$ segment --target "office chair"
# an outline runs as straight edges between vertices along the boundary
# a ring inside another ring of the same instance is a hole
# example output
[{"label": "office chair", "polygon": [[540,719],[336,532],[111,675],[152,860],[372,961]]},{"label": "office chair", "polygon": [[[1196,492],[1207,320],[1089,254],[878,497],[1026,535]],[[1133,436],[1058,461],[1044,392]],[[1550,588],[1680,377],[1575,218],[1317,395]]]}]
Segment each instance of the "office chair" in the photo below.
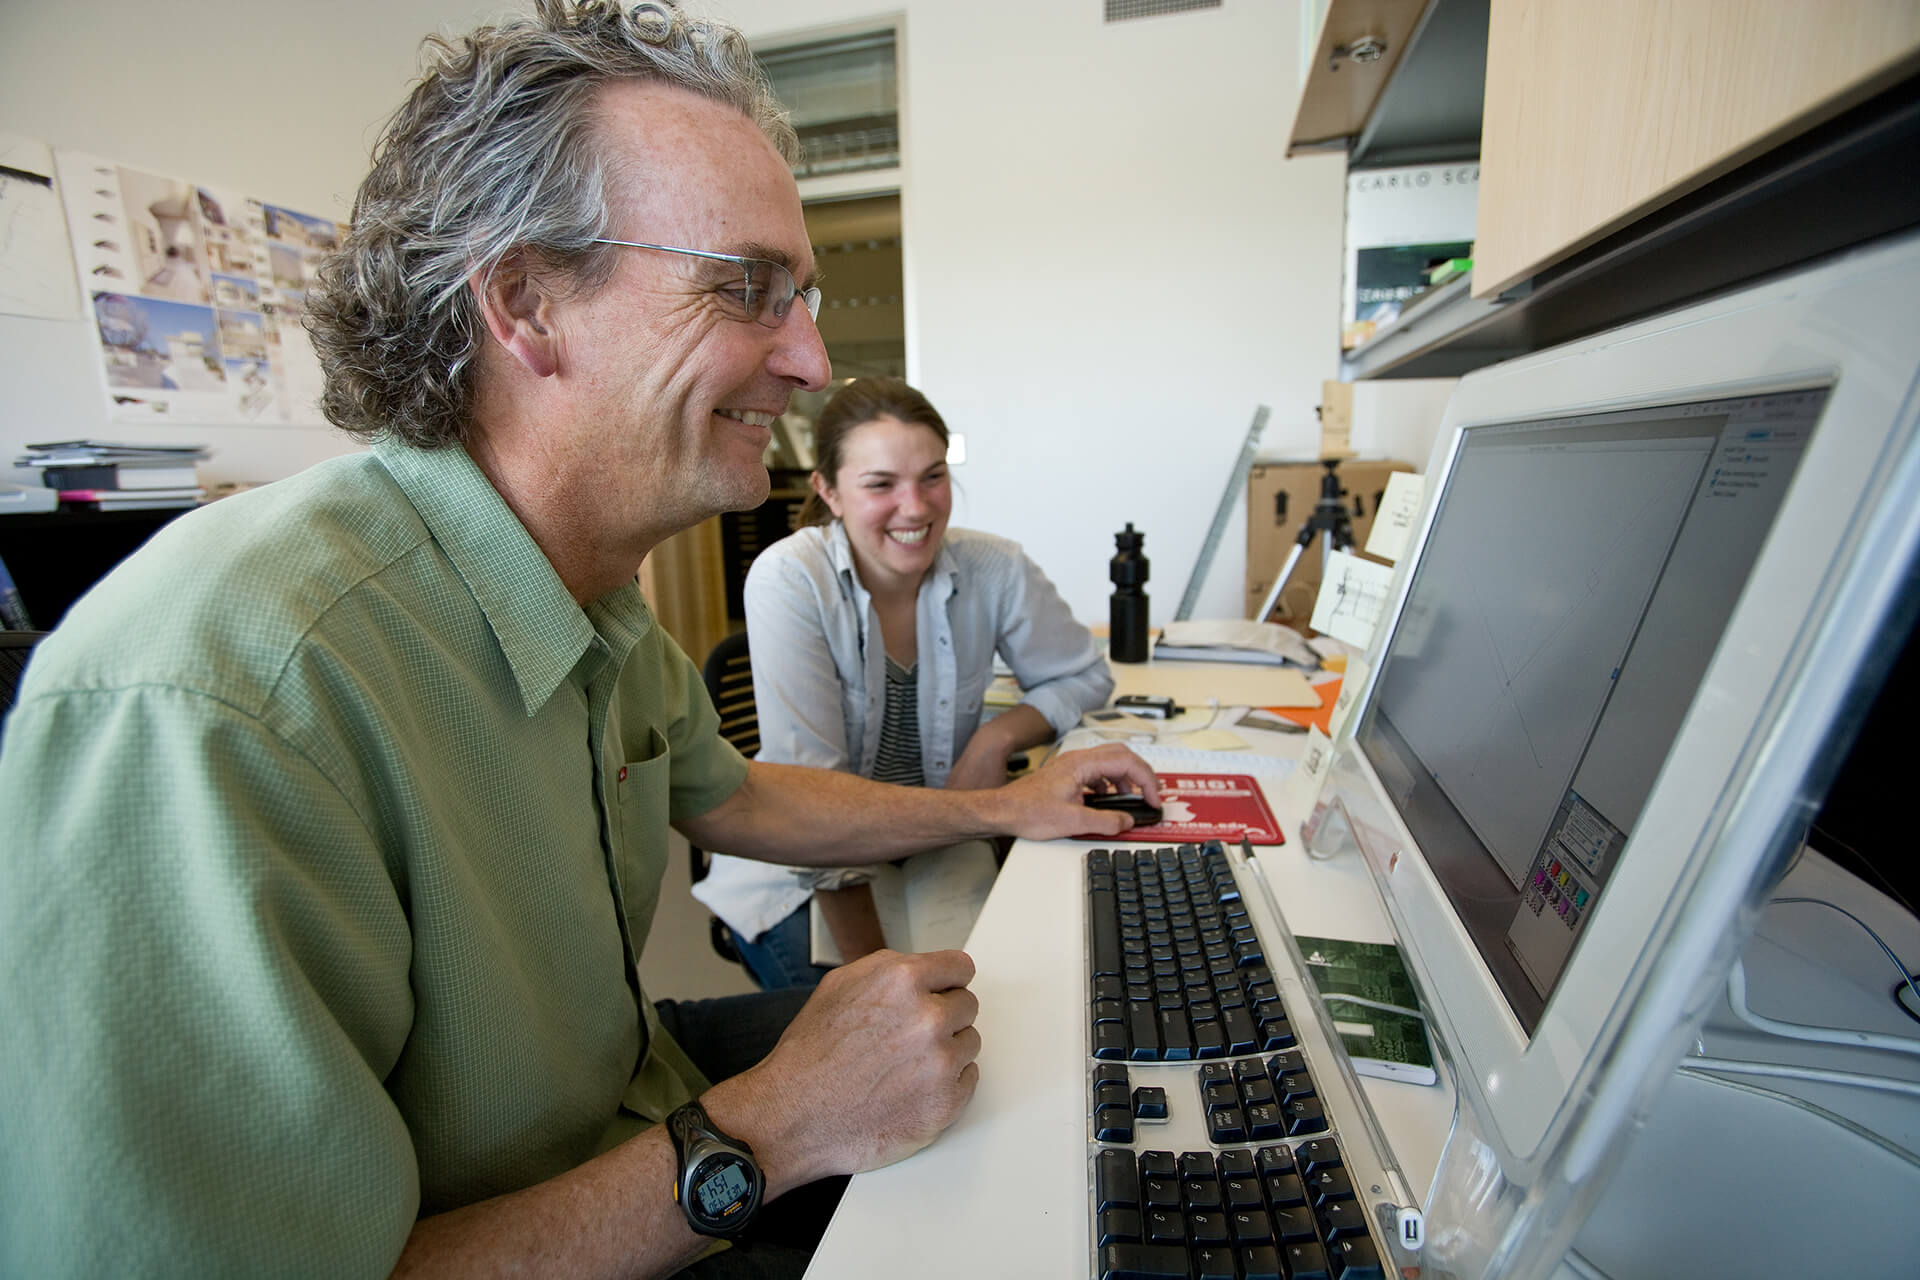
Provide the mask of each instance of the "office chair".
[{"label": "office chair", "polygon": [[[724,637],[711,651],[703,667],[703,681],[720,716],[720,734],[750,760],[759,751],[760,740],[747,635],[744,631]],[[731,963],[742,963],[729,927],[717,917],[710,918],[710,940],[717,955]],[[711,854],[690,842],[690,882],[697,883],[707,875]]]},{"label": "office chair", "polygon": [[4,729],[4,717],[13,704],[15,692],[24,674],[32,649],[47,633],[36,631],[0,630],[0,729]]}]

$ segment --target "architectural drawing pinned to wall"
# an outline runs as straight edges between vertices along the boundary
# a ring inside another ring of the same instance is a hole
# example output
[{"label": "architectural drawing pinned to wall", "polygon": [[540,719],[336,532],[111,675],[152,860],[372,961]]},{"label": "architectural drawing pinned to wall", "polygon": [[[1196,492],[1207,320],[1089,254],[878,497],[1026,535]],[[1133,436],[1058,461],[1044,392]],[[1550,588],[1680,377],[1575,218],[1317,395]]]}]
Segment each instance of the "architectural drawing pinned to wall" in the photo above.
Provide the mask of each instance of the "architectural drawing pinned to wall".
[{"label": "architectural drawing pinned to wall", "polygon": [[0,313],[69,320],[78,314],[78,299],[66,263],[71,256],[55,179],[51,149],[41,142],[0,133]]},{"label": "architectural drawing pinned to wall", "polygon": [[340,230],[334,222],[223,191],[122,166],[106,159],[62,150],[55,157],[80,286],[99,347],[109,414],[114,421],[174,421],[216,423],[317,424],[323,420],[316,406],[322,384],[318,363],[302,325],[305,293],[320,258],[337,244]]}]

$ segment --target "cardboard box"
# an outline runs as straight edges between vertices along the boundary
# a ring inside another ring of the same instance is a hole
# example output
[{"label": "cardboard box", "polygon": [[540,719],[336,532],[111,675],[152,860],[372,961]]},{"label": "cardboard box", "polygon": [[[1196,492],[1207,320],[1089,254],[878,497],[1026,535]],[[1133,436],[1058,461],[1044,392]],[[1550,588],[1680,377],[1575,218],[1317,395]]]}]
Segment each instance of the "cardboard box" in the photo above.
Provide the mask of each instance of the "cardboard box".
[{"label": "cardboard box", "polygon": [[[1325,468],[1317,462],[1254,464],[1248,478],[1247,565],[1245,616],[1251,617],[1266,597],[1295,544],[1302,526],[1318,505]],[[1361,555],[1390,474],[1415,468],[1397,460],[1341,460],[1336,473],[1351,524],[1354,553]],[[1303,552],[1271,617],[1305,630],[1312,614],[1322,572],[1321,538],[1317,534],[1312,544]]]}]

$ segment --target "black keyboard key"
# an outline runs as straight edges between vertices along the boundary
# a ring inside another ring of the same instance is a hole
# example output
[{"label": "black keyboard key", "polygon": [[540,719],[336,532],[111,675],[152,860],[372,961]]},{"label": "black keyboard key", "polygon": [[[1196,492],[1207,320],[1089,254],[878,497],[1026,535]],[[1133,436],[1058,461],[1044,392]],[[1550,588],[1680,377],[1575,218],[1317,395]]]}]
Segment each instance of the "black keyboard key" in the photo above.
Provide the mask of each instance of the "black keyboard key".
[{"label": "black keyboard key", "polygon": [[1285,1246],[1283,1250],[1288,1275],[1293,1280],[1333,1280],[1325,1251],[1316,1243],[1299,1243]]},{"label": "black keyboard key", "polygon": [[1182,1179],[1182,1193],[1184,1204],[1189,1210],[1204,1211],[1220,1211],[1224,1206],[1223,1190],[1219,1181],[1211,1177]]},{"label": "black keyboard key", "polygon": [[1175,1178],[1178,1174],[1178,1166],[1174,1153],[1160,1150],[1148,1150],[1140,1154],[1139,1161],[1140,1172],[1144,1176]]},{"label": "black keyboard key", "polygon": [[1311,1173],[1323,1168],[1342,1166],[1342,1160],[1337,1146],[1332,1139],[1320,1139],[1300,1144],[1295,1150],[1302,1173]]},{"label": "black keyboard key", "polygon": [[1193,1051],[1195,1058],[1210,1059],[1223,1057],[1227,1051],[1227,1042],[1218,1023],[1213,1021],[1196,1022],[1193,1032]]},{"label": "black keyboard key", "polygon": [[1240,1106],[1240,1093],[1231,1082],[1215,1082],[1203,1085],[1202,1092],[1203,1107],[1210,1114],[1215,1111]]},{"label": "black keyboard key", "polygon": [[[1283,1146],[1272,1146],[1260,1148],[1256,1154],[1257,1169],[1261,1174],[1292,1173],[1296,1168],[1294,1152]],[[1317,1144],[1303,1144],[1309,1146]]]},{"label": "black keyboard key", "polygon": [[1180,1183],[1173,1176],[1149,1175],[1142,1182],[1142,1195],[1144,1205],[1149,1208],[1170,1210],[1180,1208]]},{"label": "black keyboard key", "polygon": [[1262,1185],[1255,1174],[1242,1177],[1226,1177],[1221,1184],[1226,1208],[1230,1210],[1258,1210],[1266,1208]]},{"label": "black keyboard key", "polygon": [[1107,1149],[1099,1152],[1095,1162],[1095,1189],[1097,1206],[1103,1210],[1109,1208],[1136,1208],[1140,1203],[1140,1177],[1131,1151]]},{"label": "black keyboard key", "polygon": [[1210,1112],[1208,1119],[1209,1138],[1215,1145],[1223,1145],[1247,1141],[1246,1121],[1244,1113],[1237,1107],[1227,1107]]},{"label": "black keyboard key", "polygon": [[1094,1115],[1095,1137],[1099,1142],[1128,1143],[1133,1142],[1133,1115],[1130,1105],[1109,1105],[1097,1108]]},{"label": "black keyboard key", "polygon": [[1303,1182],[1296,1174],[1274,1173],[1264,1176],[1264,1186],[1270,1205],[1275,1209],[1302,1207],[1307,1204],[1307,1193]]},{"label": "black keyboard key", "polygon": [[1129,1105],[1133,1095],[1124,1081],[1103,1080],[1096,1078],[1094,1086],[1094,1107],[1113,1105]]},{"label": "black keyboard key", "polygon": [[1122,970],[1117,901],[1112,889],[1095,888],[1090,890],[1090,922],[1092,937],[1092,973],[1095,978],[1105,975],[1119,976]]},{"label": "black keyboard key", "polygon": [[1126,1014],[1125,1001],[1121,999],[1105,998],[1092,1001],[1092,1020],[1094,1024],[1109,1022],[1120,1022]]},{"label": "black keyboard key", "polygon": [[1275,1208],[1270,1215],[1276,1241],[1283,1245],[1294,1243],[1318,1241],[1318,1234],[1311,1212],[1302,1206],[1289,1208]]},{"label": "black keyboard key", "polygon": [[1129,1244],[1109,1244],[1100,1249],[1100,1280],[1189,1280],[1187,1251],[1182,1247]]},{"label": "black keyboard key", "polygon": [[1132,1090],[1131,1099],[1135,1115],[1139,1119],[1165,1119],[1169,1113],[1165,1089],[1157,1086],[1143,1086]]},{"label": "black keyboard key", "polygon": [[1230,1230],[1236,1246],[1269,1245],[1274,1243],[1274,1228],[1271,1218],[1265,1211],[1258,1209],[1230,1210],[1228,1217]]},{"label": "black keyboard key", "polygon": [[1329,1127],[1318,1099],[1309,1097],[1289,1100],[1283,1104],[1282,1110],[1285,1117],[1289,1137],[1325,1132]]},{"label": "black keyboard key", "polygon": [[1103,1247],[1111,1243],[1136,1244],[1141,1242],[1142,1226],[1139,1212],[1134,1209],[1115,1208],[1100,1211],[1097,1244]]},{"label": "black keyboard key", "polygon": [[1272,1082],[1263,1077],[1243,1082],[1240,1090],[1243,1103],[1249,1107],[1259,1105],[1276,1105],[1280,1100],[1276,1093]]},{"label": "black keyboard key", "polygon": [[1193,1280],[1239,1280],[1238,1271],[1233,1253],[1230,1249],[1215,1245],[1192,1249]]},{"label": "black keyboard key", "polygon": [[1177,1209],[1152,1209],[1143,1213],[1143,1224],[1147,1242],[1153,1244],[1183,1244],[1186,1238],[1186,1217]]},{"label": "black keyboard key", "polygon": [[1225,1213],[1216,1210],[1190,1212],[1186,1215],[1188,1238],[1193,1244],[1224,1246],[1229,1242],[1229,1233]]},{"label": "black keyboard key", "polygon": [[1151,1006],[1142,1002],[1129,1002],[1129,1019],[1127,1025],[1130,1046],[1128,1055],[1131,1060],[1156,1061],[1160,1056],[1160,1045],[1157,1013]]},{"label": "black keyboard key", "polygon": [[1364,1237],[1367,1231],[1365,1214],[1361,1205],[1355,1200],[1335,1200],[1321,1207],[1318,1214],[1323,1239],[1330,1243],[1357,1236]]},{"label": "black keyboard key", "polygon": [[1305,1070],[1304,1056],[1296,1049],[1272,1054],[1264,1059],[1264,1064],[1269,1077],[1277,1078],[1293,1072]]},{"label": "black keyboard key", "polygon": [[1315,1205],[1323,1206],[1332,1201],[1353,1200],[1355,1195],[1351,1179],[1342,1167],[1326,1167],[1314,1170],[1306,1179],[1306,1185]]},{"label": "black keyboard key", "polygon": [[1220,1152],[1216,1162],[1220,1176],[1224,1178],[1253,1178],[1257,1175],[1254,1153],[1244,1150]]},{"label": "black keyboard key", "polygon": [[1279,1252],[1276,1248],[1265,1246],[1255,1246],[1240,1251],[1241,1280],[1284,1280]]},{"label": "black keyboard key", "polygon": [[1329,1250],[1336,1280],[1386,1280],[1386,1273],[1377,1251],[1371,1241],[1364,1237],[1354,1237],[1340,1241]]},{"label": "black keyboard key", "polygon": [[1198,1178],[1209,1178],[1217,1176],[1217,1167],[1213,1155],[1207,1152],[1187,1152],[1180,1155],[1177,1162],[1179,1176],[1183,1179]]},{"label": "black keyboard key", "polygon": [[1161,1047],[1161,1059],[1167,1061],[1186,1061],[1193,1057],[1194,1041],[1183,1009],[1162,1009],[1159,1014],[1159,1031]]},{"label": "black keyboard key", "polygon": [[1254,1141],[1262,1141],[1287,1136],[1280,1107],[1272,1103],[1261,1103],[1245,1107],[1243,1112],[1247,1125],[1249,1138]]},{"label": "black keyboard key", "polygon": [[1095,1059],[1110,1060],[1124,1060],[1129,1056],[1131,1046],[1126,1027],[1117,1023],[1097,1023],[1092,1030],[1092,1052]]},{"label": "black keyboard key", "polygon": [[1266,1019],[1259,1021],[1257,1028],[1258,1048],[1262,1051],[1291,1048],[1298,1042],[1291,1030],[1291,1024],[1283,1019]]},{"label": "black keyboard key", "polygon": [[1277,1090],[1284,1098],[1291,1099],[1297,1097],[1310,1097],[1315,1095],[1316,1089],[1310,1076],[1304,1071],[1288,1072],[1276,1078],[1274,1082]]},{"label": "black keyboard key", "polygon": [[1227,1042],[1227,1052],[1236,1055],[1254,1052],[1259,1046],[1258,1034],[1254,1021],[1244,1007],[1223,1007],[1221,1023]]}]

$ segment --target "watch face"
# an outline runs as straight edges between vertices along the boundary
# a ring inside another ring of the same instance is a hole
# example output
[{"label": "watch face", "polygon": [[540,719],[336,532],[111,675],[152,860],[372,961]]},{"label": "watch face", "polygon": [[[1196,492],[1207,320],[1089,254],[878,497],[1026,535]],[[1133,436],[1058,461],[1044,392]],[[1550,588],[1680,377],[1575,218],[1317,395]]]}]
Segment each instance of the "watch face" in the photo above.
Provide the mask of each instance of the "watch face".
[{"label": "watch face", "polygon": [[726,1230],[736,1221],[743,1221],[753,1206],[757,1190],[751,1167],[742,1156],[727,1152],[708,1155],[699,1161],[690,1179],[690,1205],[707,1224],[717,1229]]},{"label": "watch face", "polygon": [[694,1190],[702,1210],[706,1215],[718,1219],[743,1206],[751,1190],[751,1181],[747,1175],[743,1161],[733,1156],[724,1156],[708,1160],[699,1171]]}]

